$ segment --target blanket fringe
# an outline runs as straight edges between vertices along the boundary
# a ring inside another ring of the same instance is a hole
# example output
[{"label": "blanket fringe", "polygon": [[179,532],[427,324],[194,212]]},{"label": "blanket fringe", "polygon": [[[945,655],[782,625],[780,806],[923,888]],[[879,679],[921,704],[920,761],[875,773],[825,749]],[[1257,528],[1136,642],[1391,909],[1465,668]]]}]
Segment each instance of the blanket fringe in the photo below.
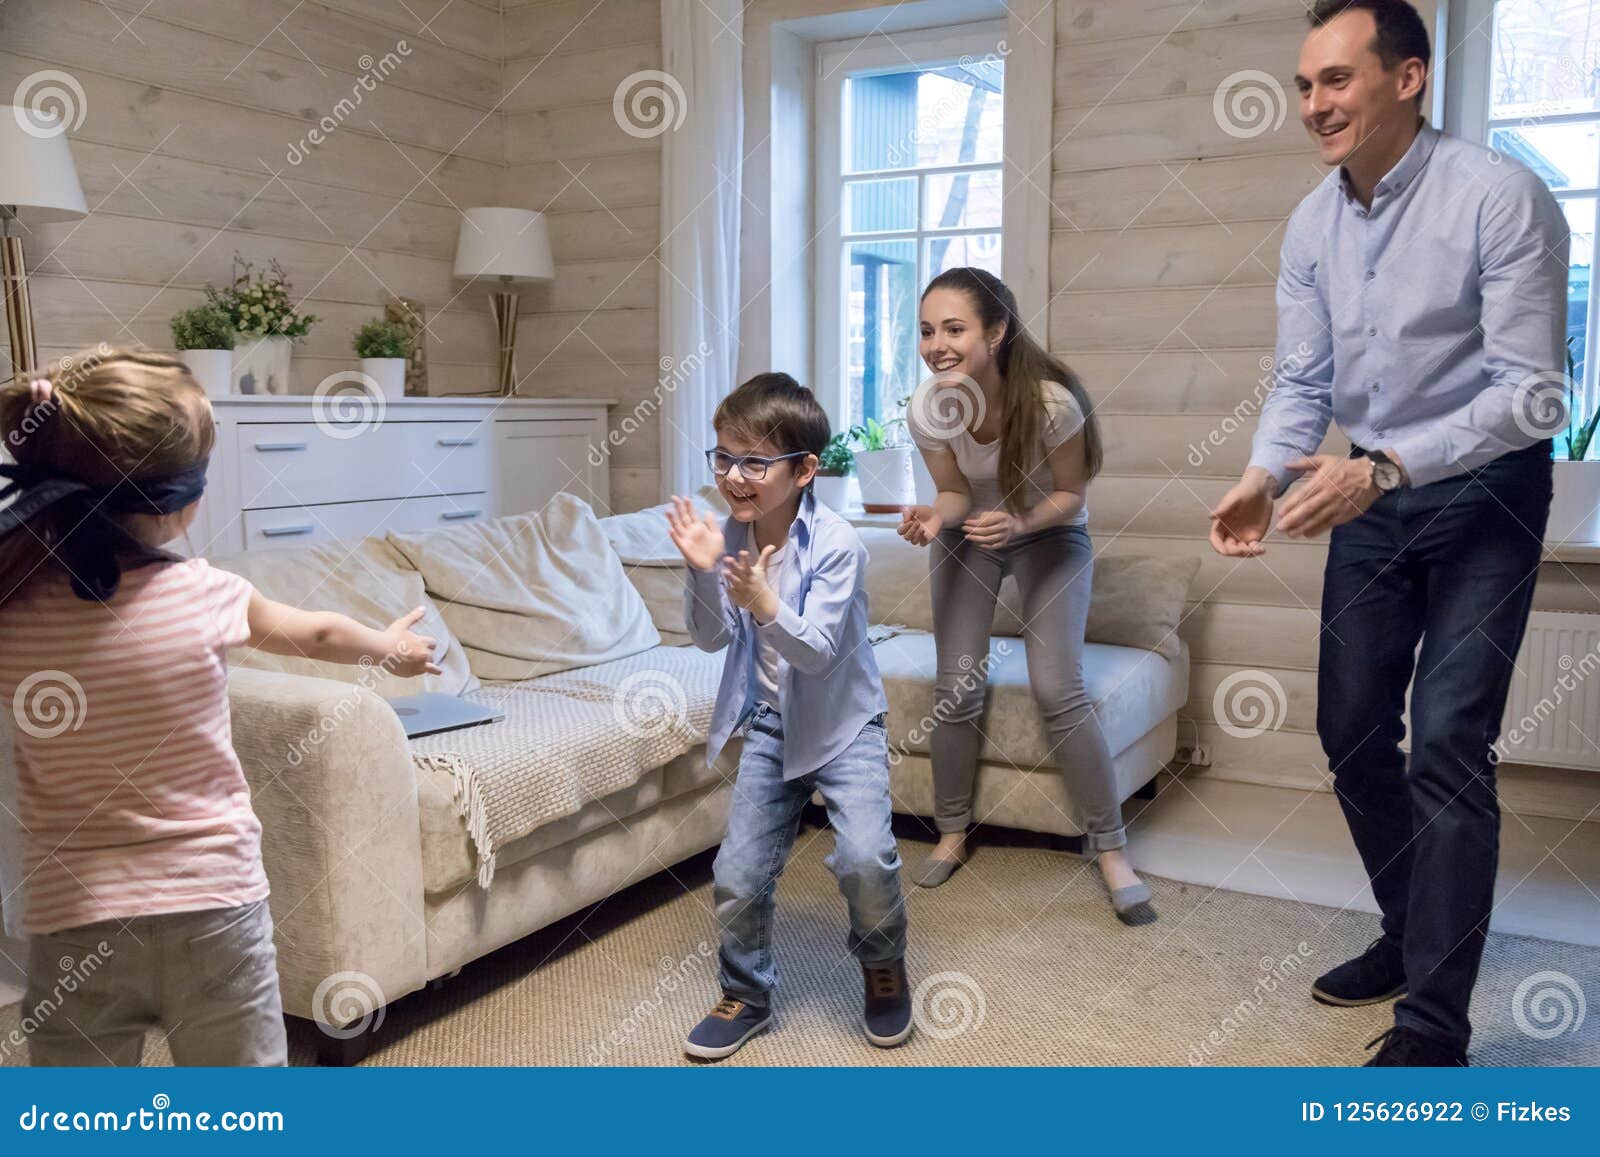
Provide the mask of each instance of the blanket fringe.
[{"label": "blanket fringe", "polygon": [[496,854],[488,827],[487,805],[479,782],[467,760],[454,753],[414,753],[414,760],[426,768],[447,774],[453,785],[452,797],[457,815],[466,820],[467,829],[479,862],[477,881],[480,888],[488,889],[495,872]]}]

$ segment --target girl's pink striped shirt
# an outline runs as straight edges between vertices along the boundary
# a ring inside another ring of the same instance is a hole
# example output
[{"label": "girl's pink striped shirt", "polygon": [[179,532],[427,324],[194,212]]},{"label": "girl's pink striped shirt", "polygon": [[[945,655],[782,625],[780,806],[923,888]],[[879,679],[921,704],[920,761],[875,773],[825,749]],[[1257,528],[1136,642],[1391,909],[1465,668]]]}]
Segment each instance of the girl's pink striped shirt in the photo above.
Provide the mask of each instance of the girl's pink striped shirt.
[{"label": "girl's pink striped shirt", "polygon": [[0,608],[0,702],[10,704],[19,818],[23,829],[24,931],[41,934],[109,919],[230,907],[264,898],[269,890],[260,855],[260,827],[232,741],[227,686],[227,650],[248,640],[249,582],[197,559],[130,569],[108,604],[81,600],[60,573],[42,574]]}]

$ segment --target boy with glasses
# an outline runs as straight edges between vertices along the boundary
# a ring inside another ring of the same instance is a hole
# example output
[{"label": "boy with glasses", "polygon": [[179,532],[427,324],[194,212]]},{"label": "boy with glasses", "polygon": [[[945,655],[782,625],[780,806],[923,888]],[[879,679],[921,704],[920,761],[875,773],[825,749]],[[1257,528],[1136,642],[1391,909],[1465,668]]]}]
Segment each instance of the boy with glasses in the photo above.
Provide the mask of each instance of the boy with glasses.
[{"label": "boy with glasses", "polygon": [[721,527],[712,515],[697,517],[689,500],[676,497],[668,515],[671,536],[687,562],[686,620],[695,643],[706,651],[728,648],[706,750],[713,765],[731,735],[744,736],[728,829],[714,866],[714,905],[721,936],[720,975],[723,997],[686,1038],[685,1053],[706,1060],[724,1059],[772,1024],[772,996],[776,981],[772,934],[776,883],[791,850],[805,802],[821,791],[836,839],[827,861],[850,910],[848,949],[862,965],[865,986],[864,1029],[870,1043],[894,1047],[909,1038],[913,1022],[905,969],[906,918],[899,880],[900,856],[891,830],[885,695],[867,634],[866,552],[851,524],[813,497],[809,486],[831,432],[827,416],[810,392],[784,373],[753,377],[722,401],[713,417],[718,443],[707,458],[732,514]]}]

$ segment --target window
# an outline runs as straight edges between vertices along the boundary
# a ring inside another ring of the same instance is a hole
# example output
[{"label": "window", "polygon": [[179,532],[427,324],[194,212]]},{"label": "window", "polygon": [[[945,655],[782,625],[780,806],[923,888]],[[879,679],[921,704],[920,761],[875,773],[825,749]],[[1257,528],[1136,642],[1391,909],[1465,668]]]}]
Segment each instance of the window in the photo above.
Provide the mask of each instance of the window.
[{"label": "window", "polygon": [[1587,340],[1595,324],[1596,302],[1589,290],[1600,195],[1600,0],[1472,0],[1451,6],[1452,43],[1461,46],[1461,87],[1449,95],[1456,107],[1455,129],[1517,160],[1541,176],[1561,204],[1571,231],[1567,323],[1568,344],[1576,367],[1574,382],[1581,414],[1593,413],[1600,393],[1592,360],[1587,358]]},{"label": "window", "polygon": [[923,375],[918,354],[918,299],[925,284],[943,269],[972,264],[1001,275],[1003,92],[1002,25],[978,25],[934,33],[900,34],[822,45],[818,49],[817,144],[817,333],[816,386],[840,429],[869,419],[893,420]]}]

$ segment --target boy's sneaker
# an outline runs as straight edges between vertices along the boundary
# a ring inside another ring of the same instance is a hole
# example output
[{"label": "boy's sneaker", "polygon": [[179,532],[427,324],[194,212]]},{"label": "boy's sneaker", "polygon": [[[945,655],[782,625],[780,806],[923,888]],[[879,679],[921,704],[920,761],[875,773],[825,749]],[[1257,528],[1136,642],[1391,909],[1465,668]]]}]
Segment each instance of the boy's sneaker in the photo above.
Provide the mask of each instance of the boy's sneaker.
[{"label": "boy's sneaker", "polygon": [[911,1000],[903,959],[888,964],[863,967],[865,995],[864,1022],[866,1036],[873,1045],[884,1048],[897,1047],[911,1035],[913,1024]]},{"label": "boy's sneaker", "polygon": [[707,1016],[700,1021],[685,1040],[684,1049],[689,1056],[707,1060],[721,1060],[735,1053],[753,1036],[767,1029],[772,1023],[771,1008],[754,1006],[737,999],[724,996]]},{"label": "boy's sneaker", "polygon": [[1338,1006],[1360,1006],[1382,1002],[1404,995],[1407,986],[1401,949],[1385,937],[1379,937],[1360,955],[1330,970],[1315,981],[1312,988],[1313,999],[1321,1003]]}]

